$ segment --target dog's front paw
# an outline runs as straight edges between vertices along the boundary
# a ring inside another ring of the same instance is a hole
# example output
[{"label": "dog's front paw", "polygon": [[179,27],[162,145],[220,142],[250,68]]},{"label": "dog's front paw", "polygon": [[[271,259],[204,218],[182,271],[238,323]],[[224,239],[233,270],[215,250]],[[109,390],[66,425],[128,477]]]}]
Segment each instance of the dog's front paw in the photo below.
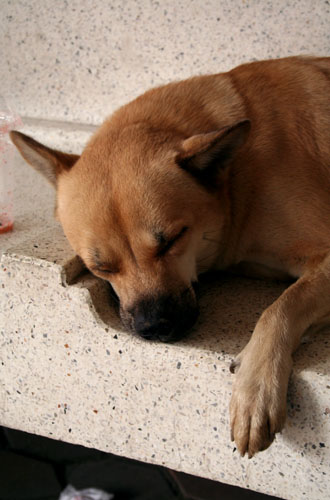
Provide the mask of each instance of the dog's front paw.
[{"label": "dog's front paw", "polygon": [[249,353],[247,348],[247,352],[243,351],[231,365],[230,370],[236,374],[230,406],[231,436],[235,442],[239,452],[243,457],[247,452],[249,459],[259,451],[265,450],[273,442],[276,433],[281,431],[284,425],[286,416],[286,399],[287,387],[291,366],[290,359],[278,363],[272,358],[263,356],[259,357]]}]

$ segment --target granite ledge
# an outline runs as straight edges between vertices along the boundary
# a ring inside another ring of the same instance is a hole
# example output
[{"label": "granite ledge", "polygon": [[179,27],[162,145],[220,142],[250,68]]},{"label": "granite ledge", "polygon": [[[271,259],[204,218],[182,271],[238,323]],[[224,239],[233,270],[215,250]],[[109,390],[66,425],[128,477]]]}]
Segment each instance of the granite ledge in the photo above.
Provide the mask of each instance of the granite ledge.
[{"label": "granite ledge", "polygon": [[190,336],[175,344],[149,343],[127,334],[122,328],[112,299],[105,283],[84,272],[81,262],[73,254],[59,228],[47,231],[8,250],[2,255],[0,299],[2,310],[0,322],[1,361],[0,370],[0,424],[5,426],[91,447],[235,485],[289,499],[305,498],[318,499],[328,498],[330,454],[330,403],[330,351],[328,330],[310,337],[295,355],[295,363],[289,390],[287,426],[271,448],[249,461],[239,457],[229,438],[228,409],[233,378],[228,369],[231,360],[247,342],[256,320],[264,308],[280,294],[285,285],[273,282],[250,280],[222,276],[202,281],[200,294],[201,317]]}]

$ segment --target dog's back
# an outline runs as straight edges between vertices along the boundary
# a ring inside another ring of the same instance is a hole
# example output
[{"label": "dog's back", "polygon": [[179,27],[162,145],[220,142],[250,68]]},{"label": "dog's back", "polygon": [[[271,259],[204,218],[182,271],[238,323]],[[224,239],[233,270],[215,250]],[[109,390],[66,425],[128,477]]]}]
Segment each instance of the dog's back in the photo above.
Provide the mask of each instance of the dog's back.
[{"label": "dog's back", "polygon": [[[232,174],[236,180],[231,194],[233,211],[236,215],[235,226],[241,227],[239,250],[235,257],[237,263],[243,258],[253,261],[260,260],[267,266],[282,269],[292,275],[299,276],[301,267],[298,261],[306,255],[314,254],[317,248],[325,251],[330,245],[330,58],[290,58],[277,61],[268,61],[240,66],[229,73],[235,88],[244,101],[248,117],[252,123],[250,139],[240,152],[232,166]],[[228,246],[228,262],[233,258],[234,246]],[[264,261],[262,254],[269,256]],[[273,261],[270,255],[276,256]]]},{"label": "dog's back", "polygon": [[330,142],[329,136],[330,120],[330,58],[294,57],[290,58],[252,63],[240,66],[229,73],[233,83],[239,94],[243,97],[249,116],[252,120],[256,134],[273,144],[275,148],[283,150],[286,146],[285,141],[290,141],[286,150],[292,146],[291,142],[295,140],[295,146],[304,151],[308,150],[312,158],[316,153],[319,162],[322,157],[325,164],[329,164]]}]

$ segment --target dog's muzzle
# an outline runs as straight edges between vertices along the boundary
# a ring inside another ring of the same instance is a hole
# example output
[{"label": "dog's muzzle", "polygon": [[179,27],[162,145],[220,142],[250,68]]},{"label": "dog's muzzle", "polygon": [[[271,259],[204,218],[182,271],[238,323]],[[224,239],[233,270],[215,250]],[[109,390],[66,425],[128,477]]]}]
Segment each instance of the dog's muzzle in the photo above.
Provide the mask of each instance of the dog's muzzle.
[{"label": "dog's muzzle", "polygon": [[178,340],[183,337],[195,322],[198,316],[198,309],[195,295],[192,289],[187,289],[178,296],[164,295],[157,298],[145,298],[135,303],[135,305],[128,310],[121,310],[121,317],[125,326],[145,339],[150,340],[159,340],[163,342],[169,342]]}]

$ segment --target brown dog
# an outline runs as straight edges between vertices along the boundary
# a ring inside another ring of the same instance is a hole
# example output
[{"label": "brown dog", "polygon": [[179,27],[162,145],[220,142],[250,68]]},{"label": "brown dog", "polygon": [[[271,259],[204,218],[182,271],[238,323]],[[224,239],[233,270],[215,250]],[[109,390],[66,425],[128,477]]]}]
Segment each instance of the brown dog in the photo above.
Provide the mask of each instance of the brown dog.
[{"label": "brown dog", "polygon": [[176,340],[193,324],[197,315],[197,305],[192,285],[199,273],[212,268],[237,267],[267,276],[290,276],[298,279],[261,315],[249,342],[231,367],[237,371],[230,408],[232,435],[240,452],[250,456],[268,447],[283,426],[286,412],[286,395],[293,354],[305,329],[330,317],[330,58],[289,58],[243,65],[225,74],[198,77],[154,89],[118,110],[93,137],[80,158],[52,150],[17,132],[12,132],[12,139],[25,158],[57,188],[57,215],[72,246],[93,273],[110,282],[120,299],[122,320],[126,327],[147,339]]}]

